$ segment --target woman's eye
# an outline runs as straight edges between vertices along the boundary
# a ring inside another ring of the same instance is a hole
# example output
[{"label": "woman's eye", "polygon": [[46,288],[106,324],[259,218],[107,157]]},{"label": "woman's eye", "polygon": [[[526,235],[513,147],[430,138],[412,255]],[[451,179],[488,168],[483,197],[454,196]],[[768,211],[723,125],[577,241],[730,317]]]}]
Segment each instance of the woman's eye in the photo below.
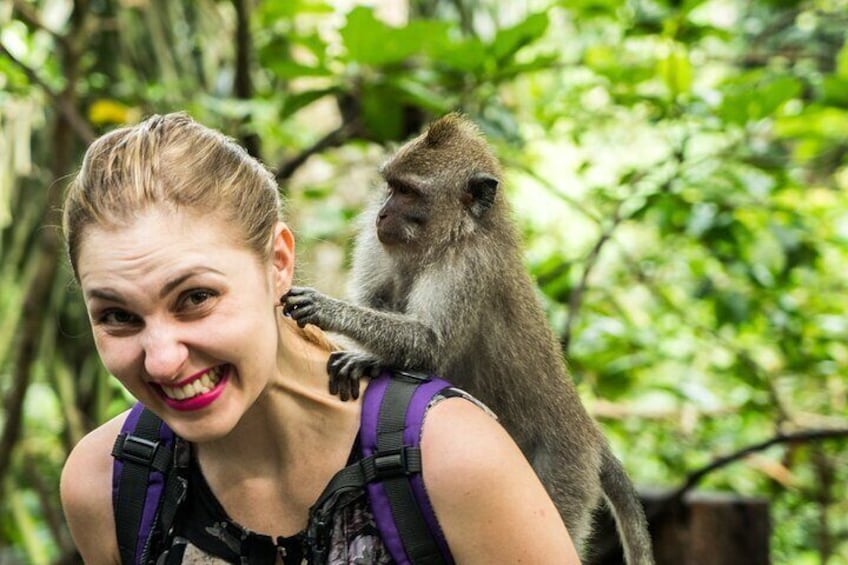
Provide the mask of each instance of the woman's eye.
[{"label": "woman's eye", "polygon": [[123,326],[135,324],[139,322],[138,317],[124,310],[116,309],[103,311],[97,318],[98,323],[106,325]]},{"label": "woman's eye", "polygon": [[187,292],[183,295],[182,304],[188,307],[197,307],[215,296],[215,293],[209,290],[203,289],[198,289]]}]

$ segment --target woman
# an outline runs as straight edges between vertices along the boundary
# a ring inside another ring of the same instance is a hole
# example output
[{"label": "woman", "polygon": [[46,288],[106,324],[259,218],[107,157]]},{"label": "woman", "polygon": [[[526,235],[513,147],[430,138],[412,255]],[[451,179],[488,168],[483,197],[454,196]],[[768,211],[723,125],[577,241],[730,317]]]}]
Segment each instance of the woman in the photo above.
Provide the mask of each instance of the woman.
[{"label": "woman", "polygon": [[[247,555],[271,555],[268,561],[301,563],[309,510],[333,475],[350,461],[359,425],[360,402],[343,402],[328,393],[326,366],[331,347],[319,334],[306,332],[281,315],[279,301],[293,283],[294,235],[280,218],[280,206],[274,177],[232,141],[180,114],[170,114],[104,135],[92,144],[66,198],[63,225],[71,264],[82,291],[98,352],[106,368],[139,400],[191,446],[190,488],[172,533],[167,563],[256,561]],[[493,418],[465,398],[447,398],[430,408],[422,430],[423,481],[452,554],[457,563],[578,563],[578,559],[559,514],[517,447]],[[96,428],[75,447],[64,466],[61,484],[62,500],[71,533],[86,563],[120,563],[111,496],[112,448],[126,413]],[[390,563],[381,539],[349,533],[332,543],[349,547],[330,556],[329,562]],[[204,520],[240,534],[217,550],[215,527],[191,527]],[[366,497],[353,503],[365,523],[370,515]]]}]

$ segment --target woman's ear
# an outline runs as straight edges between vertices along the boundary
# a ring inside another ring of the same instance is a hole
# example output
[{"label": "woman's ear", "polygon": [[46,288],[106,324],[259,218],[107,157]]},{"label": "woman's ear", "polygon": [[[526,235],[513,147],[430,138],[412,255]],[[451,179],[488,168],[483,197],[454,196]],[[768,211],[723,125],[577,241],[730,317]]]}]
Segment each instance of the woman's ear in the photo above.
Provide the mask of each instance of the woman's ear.
[{"label": "woman's ear", "polygon": [[272,260],[274,271],[273,275],[274,277],[273,283],[278,297],[289,290],[292,284],[295,254],[294,250],[295,246],[294,235],[288,226],[282,222],[277,222],[274,229],[272,244]]}]

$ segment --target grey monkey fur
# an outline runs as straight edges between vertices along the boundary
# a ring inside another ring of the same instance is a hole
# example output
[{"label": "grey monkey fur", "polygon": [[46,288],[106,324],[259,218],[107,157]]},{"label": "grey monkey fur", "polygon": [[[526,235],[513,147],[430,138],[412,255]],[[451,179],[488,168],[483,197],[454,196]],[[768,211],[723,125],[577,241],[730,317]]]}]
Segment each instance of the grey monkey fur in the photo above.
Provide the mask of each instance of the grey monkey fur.
[{"label": "grey monkey fur", "polygon": [[294,287],[284,298],[284,311],[302,325],[309,323],[353,339],[365,350],[334,353],[328,365],[332,390],[345,398],[358,395],[358,378],[372,376],[382,366],[420,370],[441,375],[489,405],[531,463],[560,512],[577,547],[588,535],[594,510],[604,496],[615,516],[629,565],[650,565],[653,561],[646,521],[634,488],[593,419],[587,413],[566,370],[557,339],[547,323],[533,283],[524,267],[520,241],[500,185],[501,168],[476,126],[460,115],[450,114],[433,123],[426,132],[404,145],[380,170],[388,189],[387,195],[365,212],[354,252],[350,289],[354,303],[334,299],[309,288]]}]

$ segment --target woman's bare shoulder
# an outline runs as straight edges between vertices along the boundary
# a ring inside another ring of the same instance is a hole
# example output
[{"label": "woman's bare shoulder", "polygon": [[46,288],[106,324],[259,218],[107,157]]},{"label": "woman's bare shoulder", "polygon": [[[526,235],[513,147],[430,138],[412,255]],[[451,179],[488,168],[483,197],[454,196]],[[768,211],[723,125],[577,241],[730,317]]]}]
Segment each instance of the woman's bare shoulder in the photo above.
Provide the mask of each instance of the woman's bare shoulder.
[{"label": "woman's bare shoulder", "polygon": [[423,478],[439,522],[457,562],[470,563],[551,563],[578,564],[579,560],[560,516],[529,464],[514,442],[498,422],[478,406],[461,398],[449,398],[433,407],[425,420],[422,437]]},{"label": "woman's bare shoulder", "polygon": [[118,563],[118,554],[112,506],[112,462],[111,451],[116,437],[128,412],[124,412],[93,430],[81,439],[68,456],[62,471],[60,487],[62,505],[71,534],[86,563]]}]

